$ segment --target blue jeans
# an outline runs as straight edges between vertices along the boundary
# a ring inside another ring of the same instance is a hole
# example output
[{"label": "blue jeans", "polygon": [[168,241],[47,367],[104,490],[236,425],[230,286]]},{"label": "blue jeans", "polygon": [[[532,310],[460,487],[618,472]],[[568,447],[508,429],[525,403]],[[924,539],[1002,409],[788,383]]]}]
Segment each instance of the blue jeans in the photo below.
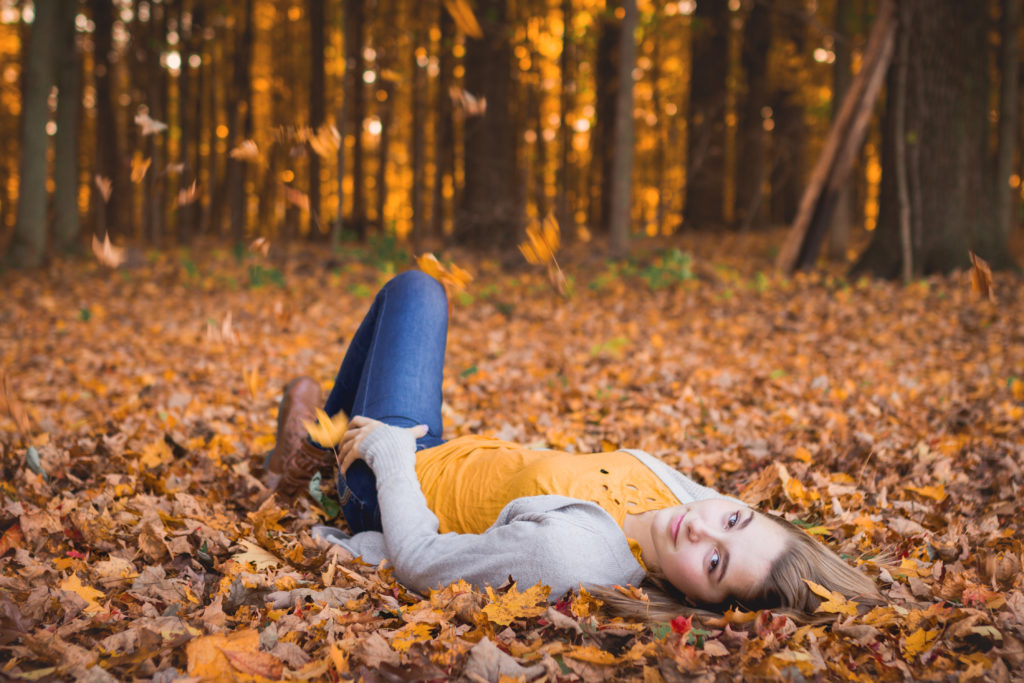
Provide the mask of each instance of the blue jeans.
[{"label": "blue jeans", "polygon": [[[442,385],[448,318],[448,301],[443,286],[428,274],[413,270],[397,275],[381,289],[352,339],[324,408],[329,416],[343,410],[350,417],[361,415],[395,426],[408,427],[425,424],[430,431],[417,440],[417,451],[442,444]],[[364,461],[356,460],[344,475],[338,474],[337,489],[345,518],[354,533],[382,529],[374,473]]]}]

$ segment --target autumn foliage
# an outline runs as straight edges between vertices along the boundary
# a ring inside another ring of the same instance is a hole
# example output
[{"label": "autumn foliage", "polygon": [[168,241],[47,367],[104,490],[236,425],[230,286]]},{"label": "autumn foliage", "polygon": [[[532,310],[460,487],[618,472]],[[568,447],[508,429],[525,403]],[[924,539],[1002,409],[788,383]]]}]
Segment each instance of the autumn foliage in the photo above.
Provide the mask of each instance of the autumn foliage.
[{"label": "autumn foliage", "polygon": [[[631,446],[644,449],[699,480],[786,516],[875,576],[891,604],[869,610],[815,584],[823,623],[801,624],[767,611],[646,623],[611,616],[589,592],[549,598],[546,587],[510,584],[481,591],[459,582],[421,597],[397,585],[387,564],[370,567],[314,542],[309,529],[332,515],[329,487],[284,508],[259,481],[263,455],[273,446],[277,400],[287,379],[308,372],[329,386],[352,333],[380,283],[414,262],[362,249],[287,255],[270,250],[140,253],[115,270],[95,262],[59,262],[42,274],[4,274],[0,352],[0,649],[3,674],[14,679],[60,679],[327,680],[525,679],[678,681],[692,676],[809,677],[865,680],[1006,678],[1024,665],[1021,505],[1024,402],[1024,283],[1002,275],[976,295],[969,273],[899,285],[816,273],[787,278],[768,273],[768,250],[721,240],[645,247],[633,262],[605,263],[558,254],[573,296],[557,296],[545,259],[507,272],[493,262],[460,254],[422,261],[451,275],[452,314],[444,409],[446,434],[486,433],[535,446],[584,451]],[[110,243],[96,245],[100,259],[112,255]],[[318,428],[339,428],[324,415]]]}]

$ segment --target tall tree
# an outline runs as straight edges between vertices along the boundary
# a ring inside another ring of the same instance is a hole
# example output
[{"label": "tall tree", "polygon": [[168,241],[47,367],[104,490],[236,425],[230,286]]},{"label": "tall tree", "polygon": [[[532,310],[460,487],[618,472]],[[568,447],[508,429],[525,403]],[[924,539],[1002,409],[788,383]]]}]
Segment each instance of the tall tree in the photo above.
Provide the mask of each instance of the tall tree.
[{"label": "tall tree", "polygon": [[[310,35],[310,82],[309,105],[309,126],[315,131],[324,125],[326,117],[325,70],[324,54],[325,50],[325,0],[308,0],[307,7]],[[309,161],[309,235],[316,235],[321,228],[322,203],[321,198],[321,171],[320,156],[313,149],[307,150]]]},{"label": "tall tree", "polygon": [[[988,99],[987,4],[944,0],[901,0],[900,39],[907,39],[908,46],[899,52],[908,56],[904,107],[902,139],[896,136],[898,119],[893,104],[897,99],[898,62],[890,69],[883,135],[879,220],[871,242],[853,271],[889,278],[899,277],[902,269],[900,205],[908,207],[912,261],[915,274],[940,273],[968,265],[968,250],[973,250],[997,268],[1011,265],[1004,234],[996,223],[993,197],[986,181],[990,178],[988,148]],[[906,197],[901,202],[897,164],[900,153],[904,156],[906,171]]]},{"label": "tall tree", "polygon": [[58,54],[57,65],[58,106],[57,115],[57,133],[55,143],[54,243],[57,250],[67,253],[77,251],[80,223],[78,200],[79,178],[78,136],[81,105],[81,85],[82,77],[76,35],[75,20],[78,6],[75,0],[59,0],[58,37],[55,45]]},{"label": "tall tree", "polygon": [[596,119],[592,135],[593,144],[591,145],[590,224],[597,232],[607,233],[610,225],[616,121],[618,111],[617,98],[622,77],[618,70],[621,62],[620,56],[622,32],[620,20],[616,18],[612,7],[600,17],[595,69],[596,107]]},{"label": "tall tree", "polygon": [[423,15],[424,4],[417,3],[412,18],[413,26],[409,65],[411,77],[411,109],[413,113],[411,143],[412,185],[410,189],[410,202],[412,210],[411,238],[415,249],[420,251],[427,223],[425,213],[425,163],[426,141],[425,130],[427,122],[426,116],[421,116],[416,113],[427,111],[427,89],[425,69],[426,63],[426,50],[424,46]]},{"label": "tall tree", "polygon": [[364,163],[363,125],[366,115],[365,87],[363,79],[366,66],[364,54],[365,28],[365,0],[347,0],[345,21],[346,83],[345,97],[352,102],[347,108],[354,141],[352,152],[352,204],[350,224],[355,230],[360,240],[364,240],[367,232],[366,217],[366,189]]},{"label": "tall tree", "polygon": [[770,176],[771,192],[770,212],[772,223],[791,223],[796,214],[804,187],[805,155],[807,134],[802,89],[801,58],[804,54],[808,19],[803,8],[803,0],[778,0],[781,11],[777,13],[779,46],[784,55],[783,72],[778,75],[772,101],[774,123],[773,134],[773,162]]},{"label": "tall tree", "polygon": [[561,12],[563,25],[562,48],[559,65],[561,82],[560,97],[560,154],[558,170],[557,197],[557,214],[559,222],[568,238],[572,239],[576,232],[567,228],[575,225],[573,181],[571,160],[574,154],[572,150],[572,126],[569,120],[569,114],[572,110],[576,88],[574,69],[575,46],[573,41],[572,30],[574,12],[572,0],[561,0]]},{"label": "tall tree", "polygon": [[613,175],[611,189],[609,232],[609,252],[614,259],[627,256],[631,225],[632,190],[633,186],[634,125],[633,71],[636,58],[636,47],[637,9],[636,0],[622,0],[624,12],[621,28],[618,71],[620,75],[616,104]]},{"label": "tall tree", "polygon": [[767,177],[767,134],[765,130],[764,110],[769,104],[769,87],[767,71],[768,57],[772,36],[772,19],[770,6],[763,2],[754,2],[745,21],[741,51],[741,61],[746,79],[746,89],[738,104],[738,115],[736,181],[736,204],[735,217],[737,225],[742,229],[748,229],[756,222],[762,211],[764,188]]},{"label": "tall tree", "polygon": [[1001,85],[997,156],[995,168],[996,176],[993,183],[995,188],[996,224],[1007,238],[1013,225],[1014,188],[1009,184],[1019,140],[1020,108],[1019,94],[1020,60],[1018,33],[1020,29],[1021,11],[1021,0],[1001,0]]},{"label": "tall tree", "polygon": [[439,3],[439,39],[438,72],[435,109],[434,146],[434,172],[431,232],[434,237],[443,236],[449,206],[454,204],[449,198],[454,195],[455,151],[455,144],[453,120],[453,109],[450,91],[454,66],[453,50],[454,44],[454,23],[448,11]]},{"label": "tall tree", "polygon": [[718,226],[724,222],[725,138],[725,114],[727,89],[729,10],[727,0],[703,0],[698,3],[692,18],[691,84],[687,134],[686,222],[695,227]]},{"label": "tall tree", "polygon": [[[852,44],[855,26],[855,8],[853,0],[836,0],[836,9],[835,30],[837,35],[834,47],[835,60],[833,66],[833,107],[832,116],[834,121],[842,102],[852,83]],[[854,201],[854,182],[852,178],[845,183],[836,200],[836,206],[829,229],[828,256],[833,261],[846,262],[850,234],[855,220]]]},{"label": "tall tree", "polygon": [[[244,0],[241,21],[242,29],[240,35],[236,35],[232,88],[234,97],[229,138],[233,147],[252,137],[253,124],[251,107],[252,91],[250,71],[253,37],[253,0]],[[240,159],[228,158],[227,191],[230,208],[231,230],[231,238],[236,243],[241,243],[245,236],[246,222],[246,198],[245,187],[247,176],[247,163]]]},{"label": "tall tree", "polygon": [[16,228],[7,259],[12,265],[33,268],[41,264],[45,254],[47,230],[47,151],[49,143],[46,127],[50,119],[48,99],[55,75],[56,52],[51,37],[56,34],[59,12],[58,2],[37,3],[30,36],[24,47],[21,134],[21,157],[19,167],[19,196]]},{"label": "tall tree", "polygon": [[93,229],[100,236],[109,231],[112,235],[125,235],[131,232],[130,217],[128,209],[131,190],[122,157],[123,143],[120,135],[114,97],[115,72],[116,64],[113,51],[112,34],[114,19],[113,0],[90,0],[90,8],[94,24],[93,41],[93,77],[96,107],[95,128],[95,157],[94,176],[111,183],[111,194],[107,200],[95,189],[91,194],[95,223]]},{"label": "tall tree", "polygon": [[522,209],[516,176],[515,131],[511,117],[511,66],[512,52],[508,21],[508,0],[484,0],[477,4],[479,22],[484,34],[480,39],[467,38],[465,58],[465,89],[474,96],[486,98],[486,110],[481,116],[464,116],[464,187],[455,228],[456,239],[464,244],[508,246],[514,243],[522,222]]}]

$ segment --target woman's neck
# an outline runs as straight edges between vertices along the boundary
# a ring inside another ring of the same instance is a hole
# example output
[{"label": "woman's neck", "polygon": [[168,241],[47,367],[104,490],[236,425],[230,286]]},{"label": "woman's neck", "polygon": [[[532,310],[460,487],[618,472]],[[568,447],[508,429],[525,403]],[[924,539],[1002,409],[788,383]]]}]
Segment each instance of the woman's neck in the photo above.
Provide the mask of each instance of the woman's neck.
[{"label": "woman's neck", "polygon": [[623,526],[623,530],[626,537],[634,540],[640,545],[642,561],[649,571],[657,570],[656,554],[651,533],[652,521],[656,510],[652,510],[639,514],[627,514]]}]

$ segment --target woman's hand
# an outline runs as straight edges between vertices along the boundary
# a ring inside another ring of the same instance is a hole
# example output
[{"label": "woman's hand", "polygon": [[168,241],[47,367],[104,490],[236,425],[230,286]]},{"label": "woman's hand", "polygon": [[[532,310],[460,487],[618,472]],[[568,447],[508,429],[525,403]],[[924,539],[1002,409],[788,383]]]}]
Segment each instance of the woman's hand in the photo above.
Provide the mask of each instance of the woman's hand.
[{"label": "woman's hand", "polygon": [[[388,425],[376,420],[363,416],[355,416],[349,421],[347,430],[338,446],[338,464],[340,473],[344,474],[354,461],[361,457],[360,446],[367,436],[377,429]],[[419,438],[427,434],[429,428],[425,425],[418,425],[407,429],[413,434],[414,438]]]}]

